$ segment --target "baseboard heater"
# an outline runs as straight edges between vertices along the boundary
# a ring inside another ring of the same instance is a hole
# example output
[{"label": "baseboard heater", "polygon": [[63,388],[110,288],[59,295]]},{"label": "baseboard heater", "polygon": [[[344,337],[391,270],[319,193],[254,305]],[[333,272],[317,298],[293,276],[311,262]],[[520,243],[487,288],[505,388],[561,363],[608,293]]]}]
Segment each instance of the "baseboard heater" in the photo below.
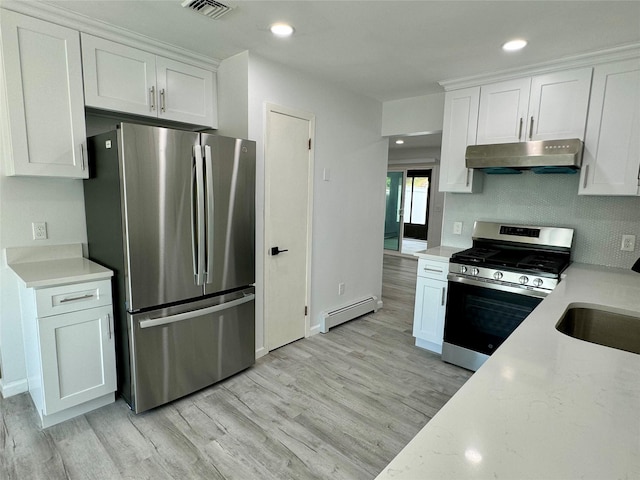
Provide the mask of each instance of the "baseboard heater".
[{"label": "baseboard heater", "polygon": [[378,301],[377,296],[370,296],[353,303],[327,312],[322,312],[320,316],[320,329],[321,333],[327,333],[329,329],[370,312],[375,312],[382,307],[382,301]]}]

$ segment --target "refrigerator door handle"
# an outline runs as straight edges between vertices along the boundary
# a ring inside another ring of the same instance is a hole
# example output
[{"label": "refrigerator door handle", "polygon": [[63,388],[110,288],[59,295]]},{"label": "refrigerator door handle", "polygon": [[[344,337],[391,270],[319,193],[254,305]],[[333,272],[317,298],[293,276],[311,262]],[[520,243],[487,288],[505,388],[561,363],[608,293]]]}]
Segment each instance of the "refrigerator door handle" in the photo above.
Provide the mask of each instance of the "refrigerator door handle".
[{"label": "refrigerator door handle", "polygon": [[204,173],[202,151],[200,145],[194,146],[195,165],[196,187],[196,227],[195,231],[196,235],[197,256],[197,268],[195,274],[195,281],[196,285],[204,285],[205,242],[205,202],[204,179]]},{"label": "refrigerator door handle", "polygon": [[213,283],[213,269],[214,247],[214,198],[212,154],[210,145],[204,145],[206,192],[207,203],[206,208],[206,231],[207,240],[206,259],[207,257],[206,266],[205,278],[207,284]]},{"label": "refrigerator door handle", "polygon": [[141,329],[165,325],[217,312],[223,311],[254,300],[256,295],[252,293],[250,294],[246,294],[241,298],[217,305],[201,309],[168,316],[159,318],[151,318],[139,320],[139,326]]}]

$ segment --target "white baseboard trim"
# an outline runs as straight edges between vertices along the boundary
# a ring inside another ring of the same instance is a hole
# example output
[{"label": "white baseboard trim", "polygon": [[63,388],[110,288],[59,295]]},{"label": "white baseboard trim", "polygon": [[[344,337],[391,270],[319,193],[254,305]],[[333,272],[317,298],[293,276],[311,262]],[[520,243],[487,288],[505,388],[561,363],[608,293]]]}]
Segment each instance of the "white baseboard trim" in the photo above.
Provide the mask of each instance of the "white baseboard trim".
[{"label": "white baseboard trim", "polygon": [[419,347],[430,351],[439,354],[443,353],[442,352],[442,344],[436,344],[436,343],[425,340],[424,339],[416,338],[415,343],[415,345]]},{"label": "white baseboard trim", "polygon": [[319,325],[315,325],[310,328],[309,331],[308,337],[314,336],[315,335],[319,333],[321,333],[321,326]]},{"label": "white baseboard trim", "polygon": [[264,347],[261,347],[255,350],[255,356],[256,360],[268,354],[268,350]]},{"label": "white baseboard trim", "polygon": [[4,399],[6,398],[23,393],[28,391],[28,384],[27,379],[20,380],[6,383],[4,379],[0,379],[0,393]]}]

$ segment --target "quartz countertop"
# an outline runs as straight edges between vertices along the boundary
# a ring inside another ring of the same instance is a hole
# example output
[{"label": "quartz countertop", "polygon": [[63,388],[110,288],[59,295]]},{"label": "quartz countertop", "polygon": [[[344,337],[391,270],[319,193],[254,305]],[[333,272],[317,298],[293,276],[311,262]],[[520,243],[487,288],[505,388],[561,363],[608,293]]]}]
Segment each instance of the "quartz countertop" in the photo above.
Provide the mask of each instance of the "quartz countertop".
[{"label": "quartz countertop", "polygon": [[456,253],[465,249],[465,248],[454,247],[444,246],[439,246],[435,247],[429,248],[428,249],[414,253],[414,255],[422,259],[426,259],[436,261],[444,262],[448,262],[452,255]]},{"label": "quartz countertop", "polygon": [[466,478],[519,479],[597,479],[640,478],[640,355],[575,339],[557,331],[554,327],[569,306],[591,306],[640,318],[640,274],[627,270],[572,263],[557,287],[527,318],[486,362],[378,476],[377,480],[400,479],[462,479]]},{"label": "quartz countertop", "polygon": [[8,248],[6,253],[8,265],[28,288],[37,288],[91,281],[109,278],[114,275],[112,271],[81,256],[81,245],[65,245],[64,246],[38,247]]}]

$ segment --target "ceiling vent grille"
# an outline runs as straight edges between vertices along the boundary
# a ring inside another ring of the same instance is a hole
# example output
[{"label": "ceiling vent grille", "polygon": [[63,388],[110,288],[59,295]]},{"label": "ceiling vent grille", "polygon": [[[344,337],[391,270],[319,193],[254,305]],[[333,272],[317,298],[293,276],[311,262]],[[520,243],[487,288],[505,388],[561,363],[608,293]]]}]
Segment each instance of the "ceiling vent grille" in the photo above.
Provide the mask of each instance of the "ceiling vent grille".
[{"label": "ceiling vent grille", "polygon": [[224,4],[213,0],[185,0],[182,4],[183,8],[188,8],[196,12],[214,19],[218,19],[220,18],[232,10],[233,8]]}]

